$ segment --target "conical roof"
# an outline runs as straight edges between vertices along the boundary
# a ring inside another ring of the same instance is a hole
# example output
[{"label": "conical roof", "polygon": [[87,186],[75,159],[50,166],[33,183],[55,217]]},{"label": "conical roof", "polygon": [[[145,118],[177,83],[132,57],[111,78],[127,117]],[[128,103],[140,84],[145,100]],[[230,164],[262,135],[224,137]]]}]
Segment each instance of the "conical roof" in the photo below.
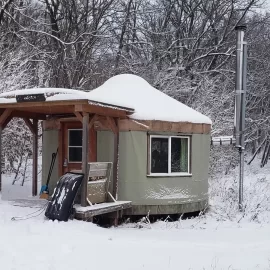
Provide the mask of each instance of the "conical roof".
[{"label": "conical roof", "polygon": [[107,103],[119,106],[132,108],[136,111],[129,117],[139,120],[156,120],[174,122],[181,122],[200,123],[211,124],[211,120],[206,116],[189,107],[165,94],[153,87],[144,79],[138,76],[129,74],[122,74],[113,77],[108,80],[101,86],[93,90],[88,94],[89,100]]}]

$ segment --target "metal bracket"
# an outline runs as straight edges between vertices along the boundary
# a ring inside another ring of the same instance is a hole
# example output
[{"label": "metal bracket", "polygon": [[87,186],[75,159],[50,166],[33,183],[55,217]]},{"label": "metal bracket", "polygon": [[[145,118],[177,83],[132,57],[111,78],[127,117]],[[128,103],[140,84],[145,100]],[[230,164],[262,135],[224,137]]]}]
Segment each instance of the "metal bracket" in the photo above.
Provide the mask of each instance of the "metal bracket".
[{"label": "metal bracket", "polygon": [[235,90],[235,94],[240,94],[245,93],[245,90]]}]

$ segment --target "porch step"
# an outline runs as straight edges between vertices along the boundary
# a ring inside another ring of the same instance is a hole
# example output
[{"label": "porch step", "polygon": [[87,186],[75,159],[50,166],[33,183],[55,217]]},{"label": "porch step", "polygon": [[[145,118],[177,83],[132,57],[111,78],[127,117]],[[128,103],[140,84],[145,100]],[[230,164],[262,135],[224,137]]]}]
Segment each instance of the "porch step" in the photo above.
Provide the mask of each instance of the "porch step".
[{"label": "porch step", "polygon": [[130,201],[117,201],[115,202],[107,202],[96,204],[91,206],[83,207],[81,205],[75,204],[73,207],[75,211],[75,218],[77,219],[84,220],[89,219],[89,220],[95,216],[119,211],[132,207],[132,202]]}]

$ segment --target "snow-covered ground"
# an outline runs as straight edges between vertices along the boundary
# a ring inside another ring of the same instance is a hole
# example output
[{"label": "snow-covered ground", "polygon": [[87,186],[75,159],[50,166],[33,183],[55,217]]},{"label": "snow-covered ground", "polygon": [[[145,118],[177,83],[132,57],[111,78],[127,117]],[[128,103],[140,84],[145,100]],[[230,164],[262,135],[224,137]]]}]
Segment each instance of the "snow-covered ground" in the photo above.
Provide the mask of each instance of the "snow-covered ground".
[{"label": "snow-covered ground", "polygon": [[[40,270],[55,269],[59,270],[76,269],[107,269],[137,269],[161,270],[170,269],[232,269],[270,269],[270,215],[268,198],[270,178],[270,164],[261,170],[257,160],[250,166],[246,166],[245,197],[247,204],[245,214],[240,214],[237,210],[235,190],[238,184],[234,182],[237,175],[237,170],[224,177],[217,179],[211,179],[211,207],[205,215],[193,219],[170,222],[158,222],[150,224],[145,221],[124,224],[117,228],[104,229],[93,224],[74,220],[67,222],[53,222],[45,219],[43,211],[39,216],[38,208],[26,207],[17,203],[4,200],[5,194],[8,190],[10,196],[20,191],[19,186],[15,187],[10,185],[12,177],[4,179],[3,193],[0,202],[0,269]],[[34,212],[33,218],[14,221],[12,217],[25,216]],[[25,190],[30,187],[30,181],[26,181]],[[24,196],[28,196],[26,191]]]}]

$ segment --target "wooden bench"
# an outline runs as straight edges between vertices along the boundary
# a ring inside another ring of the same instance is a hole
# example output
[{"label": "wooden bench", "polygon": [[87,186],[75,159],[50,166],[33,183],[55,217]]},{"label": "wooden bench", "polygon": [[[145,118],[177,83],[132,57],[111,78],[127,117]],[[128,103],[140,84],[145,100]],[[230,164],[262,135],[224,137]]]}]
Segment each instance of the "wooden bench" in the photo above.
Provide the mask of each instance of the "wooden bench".
[{"label": "wooden bench", "polygon": [[[116,212],[116,216],[117,218],[121,216],[122,210],[132,207],[131,201],[117,201],[109,191],[110,181],[112,169],[112,162],[89,162],[88,172],[87,197],[88,207],[81,207],[78,203],[74,205],[75,214],[75,218],[83,220],[87,220],[92,221],[94,216],[106,214]],[[77,203],[80,196],[80,191],[79,189]],[[72,172],[80,172],[82,171],[76,170]]]}]

